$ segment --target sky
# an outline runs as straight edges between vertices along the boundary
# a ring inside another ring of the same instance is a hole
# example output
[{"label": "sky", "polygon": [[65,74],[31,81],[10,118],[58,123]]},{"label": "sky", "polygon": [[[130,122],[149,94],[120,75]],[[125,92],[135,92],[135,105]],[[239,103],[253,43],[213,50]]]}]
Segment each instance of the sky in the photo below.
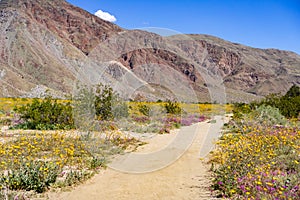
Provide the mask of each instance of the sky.
[{"label": "sky", "polygon": [[258,48],[274,48],[292,51],[300,55],[300,0],[184,0],[153,0],[149,1],[137,0],[90,0],[86,1],[82,0],[66,0],[70,3],[86,10],[89,12],[114,23],[126,29],[146,29],[151,26],[157,28],[152,30],[160,30],[162,35],[167,34],[176,34],[180,33],[189,34],[206,34],[214,36],[230,41]]}]

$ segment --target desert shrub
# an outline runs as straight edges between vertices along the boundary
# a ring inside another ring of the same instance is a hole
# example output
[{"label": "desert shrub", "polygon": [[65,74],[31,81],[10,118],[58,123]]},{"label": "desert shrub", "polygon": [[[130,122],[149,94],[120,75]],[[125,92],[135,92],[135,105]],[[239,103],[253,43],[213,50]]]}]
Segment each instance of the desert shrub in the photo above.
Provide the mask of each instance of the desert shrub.
[{"label": "desert shrub", "polygon": [[121,98],[117,98],[112,108],[112,112],[114,119],[127,118],[129,115],[129,108],[127,103],[122,101],[122,100],[119,99]]},{"label": "desert shrub", "polygon": [[38,161],[31,161],[33,162],[26,163],[24,162],[21,164],[19,169],[8,170],[7,175],[1,175],[0,180],[0,185],[5,185],[11,190],[33,190],[40,193],[44,192],[51,184],[55,182],[59,172],[59,168],[57,165],[46,162]]},{"label": "desert shrub", "polygon": [[96,169],[100,167],[106,168],[107,163],[107,159],[104,157],[102,157],[94,156],[91,161],[90,165],[90,169]]},{"label": "desert shrub", "polygon": [[100,84],[96,86],[95,91],[95,101],[94,105],[95,105],[96,116],[101,120],[113,120],[114,118],[118,119],[124,117],[128,117],[129,115],[128,106],[126,102],[122,102],[121,98],[119,96],[110,86]]},{"label": "desert shrub", "polygon": [[288,118],[297,118],[299,116],[300,110],[300,96],[294,97],[283,96],[285,97],[281,98],[280,104],[278,105],[278,109],[279,107],[281,113]]},{"label": "desert shrub", "polygon": [[262,105],[266,105],[278,108],[281,114],[288,118],[297,118],[299,114],[300,110],[300,96],[292,97],[291,97],[287,95],[281,97],[277,95],[270,95],[266,97],[266,99],[258,103],[252,105],[256,105],[256,107]]},{"label": "desert shrub", "polygon": [[233,111],[233,119],[238,120],[238,119],[242,119],[244,114],[247,114],[255,110],[261,106],[270,106],[279,109],[280,114],[286,117],[287,118],[298,118],[300,114],[300,88],[294,84],[284,96],[282,96],[278,94],[271,94],[267,96],[263,100],[256,102],[252,102],[249,104],[242,103],[238,103],[234,104]]},{"label": "desert shrub", "polygon": [[151,110],[150,106],[149,106],[146,104],[139,104],[138,107],[139,112],[148,117],[150,116],[150,112]]},{"label": "desert shrub", "polygon": [[300,87],[299,87],[295,85],[293,85],[286,94],[285,97],[299,97],[300,95]]},{"label": "desert shrub", "polygon": [[73,186],[71,185],[77,184],[91,177],[93,174],[92,172],[84,170],[71,170],[67,172],[63,172],[63,174],[66,174],[62,181],[57,181],[56,185],[58,185],[60,187]]},{"label": "desert shrub", "polygon": [[14,111],[19,114],[20,118],[24,120],[24,123],[18,125],[14,128],[31,129],[47,130],[60,129],[69,129],[74,128],[74,123],[73,116],[72,107],[69,102],[64,104],[65,103],[58,103],[56,100],[49,98],[42,100],[34,99],[32,102],[20,107],[14,107]]},{"label": "desert shrub", "polygon": [[164,105],[164,107],[166,111],[168,114],[172,114],[176,115],[181,114],[182,110],[182,109],[179,103],[175,101],[176,102],[172,102],[171,100],[168,100]]},{"label": "desert shrub", "polygon": [[[74,107],[74,111],[76,118],[76,124],[81,127],[93,127],[95,120],[95,115],[97,120],[104,121],[110,121],[114,119],[118,119],[129,116],[129,110],[128,103],[123,101],[115,91],[108,85],[98,84],[99,85],[94,85],[90,87],[86,86],[82,86],[81,88],[78,88],[78,92],[73,98]],[[81,120],[84,118],[85,120]]]},{"label": "desert shrub", "polygon": [[80,89],[78,85],[77,91],[78,90],[72,98],[73,98],[72,102],[73,106],[73,111],[75,124],[77,129],[88,130],[90,131],[94,130],[95,126],[95,96],[92,88],[88,88],[87,86],[80,87]]},{"label": "desert shrub", "polygon": [[104,85],[100,84],[96,86],[95,102],[95,106],[96,114],[100,120],[111,120],[113,119],[113,115],[112,108],[114,97],[114,92],[112,88],[106,85]]},{"label": "desert shrub", "polygon": [[249,105],[245,103],[237,103],[233,104],[233,119],[237,120],[242,118],[244,114],[250,113],[252,110],[250,106],[251,105]]},{"label": "desert shrub", "polygon": [[[268,126],[277,125],[284,125],[288,122],[287,121],[283,115],[280,112],[278,108],[275,108],[271,106],[265,105],[261,105],[254,111],[250,114],[252,119],[254,119],[256,123],[263,124]],[[246,119],[247,121],[247,118]]]},{"label": "desert shrub", "polygon": [[266,105],[278,108],[281,114],[288,118],[296,118],[299,116],[300,110],[300,88],[294,84],[284,96],[281,96],[277,94],[272,94],[268,95],[265,99],[259,102],[254,102],[250,105],[252,109],[254,109],[262,105]]},{"label": "desert shrub", "polygon": [[150,122],[150,118],[146,116],[133,116],[132,118],[134,122],[141,123],[141,124],[148,123]]}]

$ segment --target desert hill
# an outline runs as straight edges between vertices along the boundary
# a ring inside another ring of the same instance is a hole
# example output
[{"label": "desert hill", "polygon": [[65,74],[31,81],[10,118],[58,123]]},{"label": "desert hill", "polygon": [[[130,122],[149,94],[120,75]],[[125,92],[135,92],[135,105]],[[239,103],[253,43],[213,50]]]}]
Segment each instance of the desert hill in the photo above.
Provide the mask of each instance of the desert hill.
[{"label": "desert hill", "polygon": [[183,101],[213,101],[224,102],[253,100],[271,93],[286,92],[292,84],[300,84],[300,56],[292,52],[273,49],[260,49],[229,42],[209,35],[175,35],[167,37],[163,37],[157,34],[139,30],[126,30],[91,14],[62,0],[1,0],[0,5],[0,96],[42,96],[47,92],[60,97],[73,94],[75,86],[79,83],[86,84],[94,84],[100,82],[111,85],[124,97],[128,99],[148,99],[152,100],[174,98]]}]

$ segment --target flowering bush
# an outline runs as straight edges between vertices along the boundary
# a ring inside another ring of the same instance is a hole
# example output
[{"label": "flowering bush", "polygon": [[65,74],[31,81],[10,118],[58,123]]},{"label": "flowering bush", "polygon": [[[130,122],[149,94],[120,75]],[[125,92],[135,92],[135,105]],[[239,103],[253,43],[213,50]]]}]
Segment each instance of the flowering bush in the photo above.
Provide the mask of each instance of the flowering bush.
[{"label": "flowering bush", "polygon": [[294,85],[285,96],[271,95],[260,102],[256,102],[249,104],[235,104],[233,111],[234,115],[229,127],[231,128],[230,133],[225,134],[217,144],[217,148],[212,154],[211,162],[215,176],[213,180],[213,189],[219,192],[219,196],[235,199],[300,199],[300,191],[299,187],[300,183],[300,132],[298,123],[290,123],[294,120],[288,120],[284,117],[293,118],[299,117],[300,88]]},{"label": "flowering bush", "polygon": [[138,111],[145,116],[149,117],[150,116],[150,112],[151,110],[150,106],[145,103],[142,103],[138,104]]},{"label": "flowering bush", "polygon": [[182,126],[189,126],[195,123],[202,122],[206,120],[206,117],[202,115],[199,115],[201,116],[194,114],[196,115],[190,115],[186,117],[182,117],[181,122],[180,122]]},{"label": "flowering bush", "polygon": [[175,128],[179,128],[182,126],[189,126],[195,123],[201,122],[205,120],[207,118],[202,115],[193,114],[195,115],[181,116],[183,117],[173,116],[171,115],[163,119],[162,120],[163,126],[159,131],[160,134],[169,133],[170,133],[170,130]]},{"label": "flowering bush", "polygon": [[159,134],[170,133],[171,129],[178,128],[180,128],[181,124],[181,122],[180,124],[181,120],[180,117],[170,116],[167,117],[163,119],[162,118],[163,126],[159,131]]},{"label": "flowering bush", "polygon": [[133,121],[140,123],[146,123],[150,122],[150,118],[146,116],[134,116],[132,117]]},{"label": "flowering bush", "polygon": [[300,193],[299,187],[300,181],[300,131],[298,128],[284,127],[264,127],[260,126],[254,127],[245,127],[242,128],[244,132],[230,133],[225,134],[217,144],[218,148],[212,153],[211,161],[213,165],[213,170],[215,174],[212,185],[213,189],[219,191],[219,195],[223,197],[230,197],[236,199],[300,199]]},{"label": "flowering bush", "polygon": [[49,186],[55,182],[59,172],[59,167],[54,163],[39,161],[23,162],[23,160],[18,169],[13,169],[9,170],[4,174],[0,177],[0,184],[3,185],[12,190],[34,190],[39,193],[44,192]]},{"label": "flowering bush", "polygon": [[181,105],[177,102],[175,102],[177,101],[173,102],[170,100],[168,100],[164,105],[164,107],[166,111],[168,114],[172,114],[177,115],[181,113],[182,111]]},{"label": "flowering bush", "polygon": [[51,184],[55,182],[56,178],[65,166],[73,166],[79,169],[83,169],[88,165],[91,155],[85,148],[85,144],[81,141],[79,137],[66,137],[65,135],[57,133],[51,134],[36,133],[31,135],[21,135],[14,140],[1,144],[0,142],[0,155],[1,159],[0,166],[0,173],[2,174],[0,180],[0,186],[8,188],[12,190],[34,190],[37,192],[44,192]]}]

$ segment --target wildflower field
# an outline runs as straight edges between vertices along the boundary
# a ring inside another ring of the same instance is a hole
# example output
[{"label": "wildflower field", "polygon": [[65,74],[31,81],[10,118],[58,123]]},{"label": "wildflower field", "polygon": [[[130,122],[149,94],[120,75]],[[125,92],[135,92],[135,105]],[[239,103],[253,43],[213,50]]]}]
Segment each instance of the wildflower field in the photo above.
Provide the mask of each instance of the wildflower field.
[{"label": "wildflower field", "polygon": [[128,102],[129,108],[129,118],[124,121],[120,120],[118,123],[122,130],[127,131],[142,132],[157,132],[162,134],[165,133],[169,133],[171,129],[178,128],[182,126],[188,126],[194,123],[201,122],[210,118],[211,116],[220,114],[229,113],[232,111],[232,105],[228,104],[223,105],[217,104],[207,104],[185,103],[177,103],[170,106],[176,106],[173,108],[171,107],[170,110],[174,109],[178,111],[167,111],[166,107],[168,107],[169,102]]},{"label": "wildflower field", "polygon": [[[300,103],[300,90],[295,96],[286,96],[279,98],[270,98],[265,101],[250,105],[244,104],[238,104],[234,106],[233,113],[233,118],[225,127],[225,132],[217,143],[216,148],[212,153],[209,161],[212,165],[213,178],[212,183],[212,189],[216,196],[231,199],[257,199],[275,200],[288,199],[292,200],[296,199],[300,199],[300,122],[299,118],[285,118],[293,112],[288,112],[282,108],[281,98],[285,104],[289,100]],[[292,115],[296,117],[300,116],[300,112]],[[294,105],[294,111],[300,108]]]},{"label": "wildflower field", "polygon": [[62,188],[79,183],[94,175],[99,169],[104,168],[109,160],[109,156],[123,152],[127,147],[131,146],[134,148],[139,145],[138,141],[132,138],[121,137],[121,133],[117,131],[106,133],[80,133],[76,131],[25,131],[27,132],[18,131],[17,133],[3,134],[0,137],[11,137],[5,142],[0,142],[0,200],[6,195],[15,196],[21,192],[17,191],[34,191],[38,193],[44,192],[50,188]]},{"label": "wildflower field", "polygon": [[71,100],[6,98],[0,98],[0,105],[0,154],[0,199],[10,199],[28,197],[30,191],[35,195],[51,189],[58,189],[68,187],[81,182],[92,176],[100,170],[106,167],[112,155],[121,153],[125,151],[132,151],[143,143],[127,135],[126,131],[134,132],[170,133],[171,129],[177,128],[206,120],[212,115],[218,113],[231,112],[231,105],[204,104],[194,104],[171,102],[122,102],[115,107],[117,111],[116,113],[111,103],[102,98],[95,107],[105,112],[91,120],[91,127],[76,126],[74,118],[74,105]]},{"label": "wildflower field", "polygon": [[227,197],[231,197],[239,199],[299,199],[300,197],[300,144],[300,132],[299,128],[291,127],[243,127],[243,132],[231,133],[225,134],[217,144],[218,148],[213,153],[211,162],[215,165],[216,169],[214,168],[215,176],[213,188],[221,192],[221,196]]}]

